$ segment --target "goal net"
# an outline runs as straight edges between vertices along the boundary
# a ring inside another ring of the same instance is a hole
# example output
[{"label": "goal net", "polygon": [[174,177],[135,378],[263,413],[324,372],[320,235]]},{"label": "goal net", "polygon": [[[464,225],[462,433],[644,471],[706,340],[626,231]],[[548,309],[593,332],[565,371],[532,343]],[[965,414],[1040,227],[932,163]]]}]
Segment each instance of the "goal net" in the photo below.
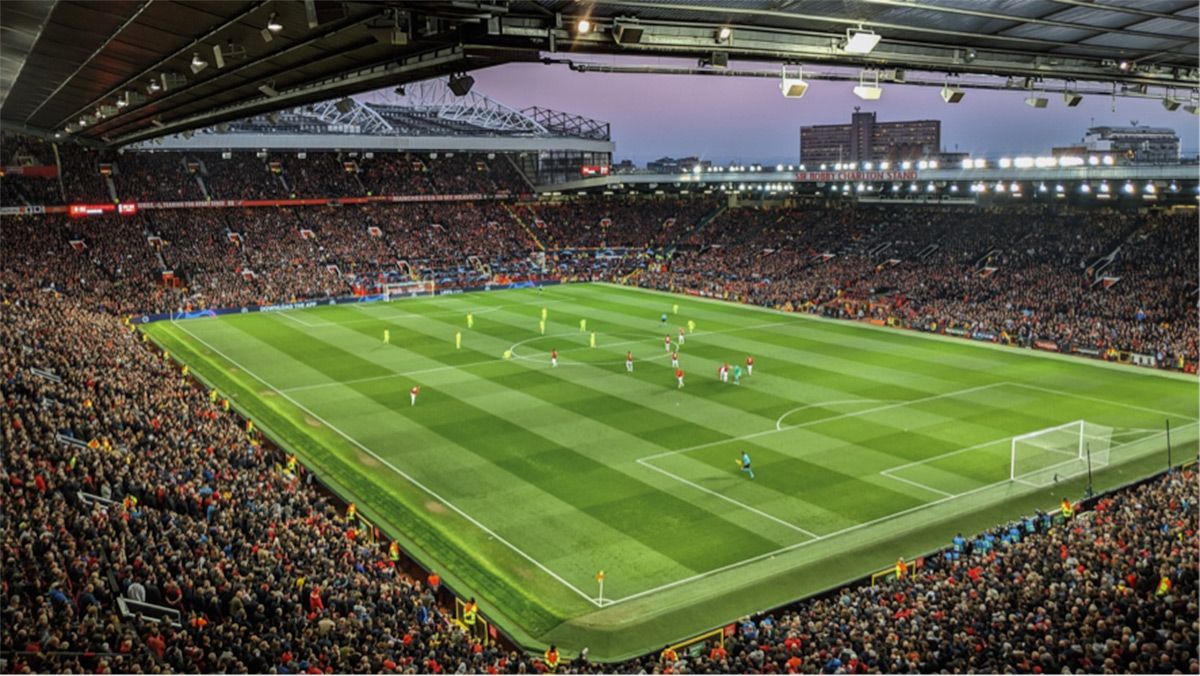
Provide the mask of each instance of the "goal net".
[{"label": "goal net", "polygon": [[1011,443],[1010,479],[1038,486],[1048,485],[1086,473],[1090,465],[1093,471],[1108,465],[1113,433],[1113,428],[1095,424],[1082,420],[1072,422],[1014,437]]},{"label": "goal net", "polygon": [[387,283],[383,285],[383,292],[387,300],[390,300],[420,296],[433,295],[435,291],[435,282],[432,280],[420,280],[416,281],[394,282]]}]

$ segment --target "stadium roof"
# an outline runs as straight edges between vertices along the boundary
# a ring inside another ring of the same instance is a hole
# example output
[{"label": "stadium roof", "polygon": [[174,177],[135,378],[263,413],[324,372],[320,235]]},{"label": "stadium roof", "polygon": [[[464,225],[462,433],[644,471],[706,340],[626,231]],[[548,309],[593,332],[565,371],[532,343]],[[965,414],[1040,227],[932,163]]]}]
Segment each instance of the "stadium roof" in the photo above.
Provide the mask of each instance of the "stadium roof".
[{"label": "stadium roof", "polygon": [[[713,58],[714,52],[733,59],[1006,76],[1049,80],[1112,83],[1115,94],[1193,98],[1200,82],[1197,2],[1190,0],[744,0],[723,2],[572,0],[341,2],[330,0],[109,0],[105,2],[8,0],[0,5],[0,25],[3,29],[0,119],[6,126],[41,132],[70,132],[83,139],[117,145],[351,94],[503,63],[604,53]],[[585,17],[592,25],[586,33],[579,30]],[[848,40],[862,30],[862,41]]]}]

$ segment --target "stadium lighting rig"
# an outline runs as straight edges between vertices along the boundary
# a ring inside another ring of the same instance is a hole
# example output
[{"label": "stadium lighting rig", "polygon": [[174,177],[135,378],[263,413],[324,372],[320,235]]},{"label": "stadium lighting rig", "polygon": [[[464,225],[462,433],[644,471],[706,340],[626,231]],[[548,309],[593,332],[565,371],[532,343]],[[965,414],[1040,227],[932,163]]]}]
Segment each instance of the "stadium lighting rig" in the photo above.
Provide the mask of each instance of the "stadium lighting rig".
[{"label": "stadium lighting rig", "polygon": [[190,64],[190,68],[193,74],[197,74],[209,66],[207,61],[200,57],[199,52],[194,52]]},{"label": "stadium lighting rig", "polygon": [[272,41],[275,35],[281,32],[284,27],[279,21],[277,17],[277,13],[272,12],[265,26],[260,32],[263,41],[268,43]]},{"label": "stadium lighting rig", "polygon": [[807,91],[809,84],[803,77],[803,67],[798,67],[795,77],[789,76],[786,65],[782,67],[781,75],[780,90],[782,95],[787,98],[802,98]]},{"label": "stadium lighting rig", "polygon": [[842,46],[843,50],[847,53],[864,55],[872,52],[881,40],[881,36],[870,30],[863,28],[861,23],[857,29],[847,29],[846,38]]},{"label": "stadium lighting rig", "polygon": [[860,75],[859,84],[853,88],[853,93],[861,99],[869,101],[880,100],[882,93],[882,89],[879,85],[879,76],[878,71],[870,71],[870,77],[868,77],[868,71],[863,71]]},{"label": "stadium lighting rig", "polygon": [[953,87],[947,82],[941,90],[941,96],[944,102],[948,104],[955,104],[961,102],[965,95],[964,90],[956,86]]}]

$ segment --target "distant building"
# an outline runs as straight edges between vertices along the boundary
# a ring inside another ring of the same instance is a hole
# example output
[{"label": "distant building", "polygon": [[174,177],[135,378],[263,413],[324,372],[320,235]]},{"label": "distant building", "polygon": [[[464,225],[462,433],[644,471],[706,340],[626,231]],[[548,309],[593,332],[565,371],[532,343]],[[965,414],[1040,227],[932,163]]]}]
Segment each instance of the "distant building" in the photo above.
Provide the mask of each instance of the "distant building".
[{"label": "distant building", "polygon": [[637,168],[633,161],[628,159],[623,159],[612,167],[614,173],[633,173]]},{"label": "distant building", "polygon": [[712,163],[707,160],[701,160],[697,157],[691,156],[683,158],[677,158],[664,157],[651,161],[647,163],[647,169],[652,172],[661,173],[671,173],[688,172],[692,171],[694,167],[699,166],[703,169],[707,169]]},{"label": "distant building", "polygon": [[888,122],[877,122],[875,112],[861,112],[855,111],[849,124],[808,126],[801,128],[801,162],[808,166],[841,162],[864,162],[917,160],[940,155],[940,120],[923,120]]},{"label": "distant building", "polygon": [[1136,126],[1119,127],[1115,126],[1099,126],[1088,129],[1082,141],[1083,148],[1086,155],[1104,154],[1111,155],[1119,161],[1134,164],[1175,164],[1180,162],[1180,139],[1173,129],[1162,127]]}]

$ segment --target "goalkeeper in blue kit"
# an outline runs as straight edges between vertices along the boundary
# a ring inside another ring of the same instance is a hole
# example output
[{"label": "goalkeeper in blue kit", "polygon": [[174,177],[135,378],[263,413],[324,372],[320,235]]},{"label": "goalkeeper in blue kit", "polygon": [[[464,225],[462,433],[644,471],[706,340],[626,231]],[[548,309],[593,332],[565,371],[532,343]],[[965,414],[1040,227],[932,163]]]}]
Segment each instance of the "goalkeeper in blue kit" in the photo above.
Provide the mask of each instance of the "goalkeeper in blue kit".
[{"label": "goalkeeper in blue kit", "polygon": [[742,471],[748,474],[752,481],[755,477],[753,470],[752,472],[750,458],[747,452],[744,450],[738,463]]}]

